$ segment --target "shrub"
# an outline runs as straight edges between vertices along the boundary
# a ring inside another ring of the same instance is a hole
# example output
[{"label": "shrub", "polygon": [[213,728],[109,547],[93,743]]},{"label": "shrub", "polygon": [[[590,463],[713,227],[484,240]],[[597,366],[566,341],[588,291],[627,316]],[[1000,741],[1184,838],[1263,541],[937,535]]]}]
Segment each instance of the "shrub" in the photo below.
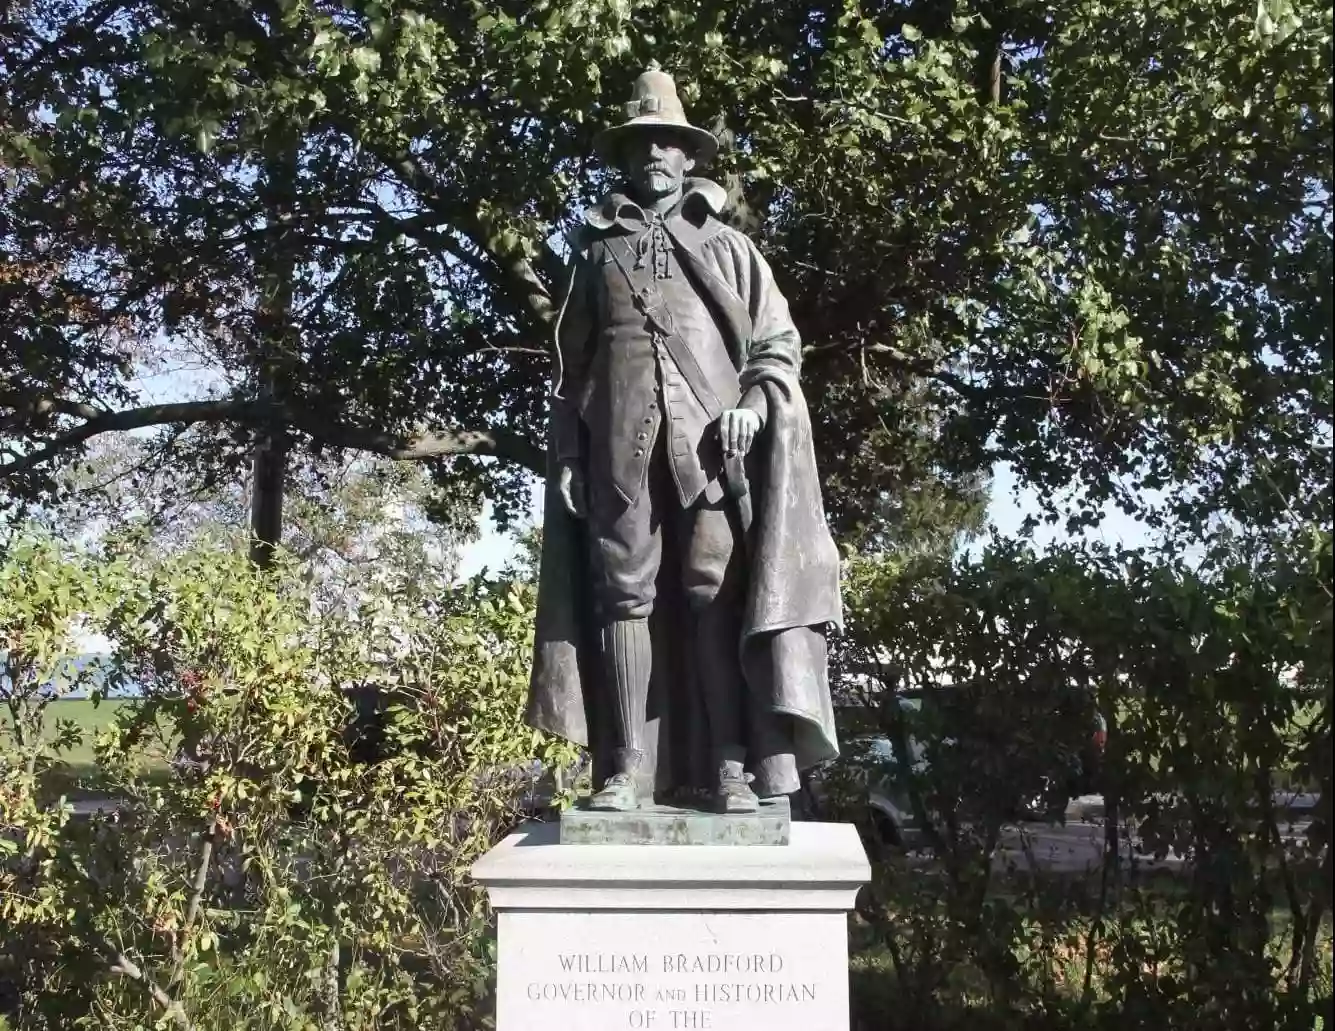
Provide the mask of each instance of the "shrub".
[{"label": "shrub", "polygon": [[[1025,1026],[1309,1029],[1330,1004],[1330,814],[1331,669],[1330,534],[1312,533],[1270,553],[1245,554],[1222,547],[1192,569],[1176,558],[1073,548],[1038,556],[1025,547],[996,543],[976,558],[863,559],[849,564],[848,633],[839,656],[844,698],[897,746],[879,773],[911,802],[932,860],[889,856],[860,903],[864,949],[857,985],[890,978],[902,1026],[948,1027],[951,1009],[969,1009],[968,1026]],[[1098,784],[1105,802],[1102,861],[1087,874],[1052,874],[1025,860],[1007,869],[996,848],[1018,800],[1068,765],[1092,705],[1105,715],[1109,732]],[[1275,792],[1294,784],[1311,786],[1318,800],[1301,832],[1291,833]],[[1173,876],[1146,875],[1131,845],[1183,861]],[[859,780],[833,773],[844,814],[856,810]],[[919,710],[897,704],[906,688],[920,693]]]},{"label": "shrub", "polygon": [[[3,574],[42,583],[60,573],[101,593],[100,625],[117,645],[106,690],[133,682],[141,693],[98,738],[96,787],[115,804],[112,813],[76,820],[69,806],[44,794],[43,770],[70,742],[46,737],[30,778],[7,779],[0,813],[9,852],[0,877],[0,978],[8,982],[16,1028],[133,1028],[166,1025],[199,1029],[462,1028],[481,1026],[489,1001],[494,942],[485,899],[467,880],[467,868],[522,816],[540,768],[571,761],[570,749],[534,734],[522,722],[530,656],[533,591],[525,584],[474,581],[460,587],[402,574],[363,583],[335,609],[316,610],[297,568],[285,562],[262,574],[233,552],[200,548],[141,569],[116,554],[95,561],[37,547],[10,553]],[[353,686],[385,694],[381,748],[372,762],[355,753]],[[11,658],[25,655],[34,628],[56,624],[35,605],[4,609]],[[35,746],[8,734],[0,748],[0,766],[12,770]],[[72,637],[51,629],[41,655],[72,649]]]}]

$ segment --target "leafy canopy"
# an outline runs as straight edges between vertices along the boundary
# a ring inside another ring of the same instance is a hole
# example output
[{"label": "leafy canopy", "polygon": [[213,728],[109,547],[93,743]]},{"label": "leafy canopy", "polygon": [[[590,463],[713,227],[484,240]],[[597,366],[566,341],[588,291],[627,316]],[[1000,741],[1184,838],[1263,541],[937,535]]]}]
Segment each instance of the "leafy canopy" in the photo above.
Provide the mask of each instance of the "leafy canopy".
[{"label": "leafy canopy", "polygon": [[[607,179],[590,156],[591,134],[612,118],[632,76],[652,57],[676,74],[692,118],[725,134],[716,174],[733,189],[735,221],[754,232],[776,268],[808,345],[807,376],[833,515],[844,532],[894,536],[926,511],[967,526],[975,518],[981,474],[1002,458],[1046,494],[1074,483],[1088,501],[1138,506],[1144,486],[1168,492],[1168,515],[1196,523],[1216,514],[1263,523],[1324,506],[1331,395],[1331,11],[1316,3],[1195,3],[712,2],[679,0],[485,3],[265,0],[250,5],[32,0],[5,29],[2,146],[9,177],[0,209],[0,290],[11,313],[0,356],[15,371],[0,398],[6,434],[5,487],[17,499],[48,496],[51,470],[100,432],[154,424],[204,439],[190,467],[236,460],[257,427],[286,425],[300,449],[355,447],[430,462],[435,475],[479,481],[506,515],[522,497],[523,467],[540,471],[550,324],[562,287],[560,233]],[[146,404],[132,376],[146,344],[165,337],[188,344],[221,378],[214,398],[172,407]],[[274,283],[289,291],[275,323]]]}]

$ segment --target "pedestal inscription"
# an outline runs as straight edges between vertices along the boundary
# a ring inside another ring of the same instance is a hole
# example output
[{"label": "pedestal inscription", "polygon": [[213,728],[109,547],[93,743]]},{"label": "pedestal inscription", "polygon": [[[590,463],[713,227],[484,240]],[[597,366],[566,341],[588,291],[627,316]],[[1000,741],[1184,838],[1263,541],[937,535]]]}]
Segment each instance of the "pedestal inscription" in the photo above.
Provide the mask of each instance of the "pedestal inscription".
[{"label": "pedestal inscription", "polygon": [[498,977],[498,1028],[565,1029],[572,1031],[623,1031],[627,1029],[709,1029],[715,1031],[823,1031],[847,1025],[848,991],[846,921],[844,913],[644,912],[501,912],[500,916],[501,955]]},{"label": "pedestal inscription", "polygon": [[472,869],[498,915],[499,949],[497,1031],[596,1031],[706,1029],[713,1031],[848,1031],[847,914],[871,872],[856,830],[850,825],[792,823],[790,843],[775,847],[558,844],[561,829],[551,824],[526,825],[483,857]]}]

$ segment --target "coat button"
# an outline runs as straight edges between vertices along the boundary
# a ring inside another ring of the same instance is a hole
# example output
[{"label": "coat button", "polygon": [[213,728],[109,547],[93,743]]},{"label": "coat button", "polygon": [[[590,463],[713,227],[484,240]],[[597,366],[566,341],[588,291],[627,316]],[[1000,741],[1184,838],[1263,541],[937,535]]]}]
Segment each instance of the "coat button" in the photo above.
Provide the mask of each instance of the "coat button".
[{"label": "coat button", "polygon": [[643,449],[635,449],[634,456],[638,458],[643,457],[644,453]]},{"label": "coat button", "polygon": [[641,441],[647,440],[647,435],[643,432],[637,433],[637,439]]}]

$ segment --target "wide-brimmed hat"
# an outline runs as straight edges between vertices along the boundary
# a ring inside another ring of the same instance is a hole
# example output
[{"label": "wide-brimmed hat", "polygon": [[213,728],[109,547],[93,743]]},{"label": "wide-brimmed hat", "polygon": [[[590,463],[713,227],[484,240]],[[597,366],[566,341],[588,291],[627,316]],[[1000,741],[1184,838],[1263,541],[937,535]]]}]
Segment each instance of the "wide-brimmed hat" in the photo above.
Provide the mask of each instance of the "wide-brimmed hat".
[{"label": "wide-brimmed hat", "polygon": [[717,154],[719,143],[714,135],[689,123],[680,100],[672,77],[661,70],[656,62],[651,62],[648,68],[636,79],[630,100],[624,105],[627,121],[603,130],[594,139],[594,148],[602,158],[612,164],[617,163],[620,145],[628,135],[649,128],[670,128],[689,140],[697,163],[704,164]]}]

